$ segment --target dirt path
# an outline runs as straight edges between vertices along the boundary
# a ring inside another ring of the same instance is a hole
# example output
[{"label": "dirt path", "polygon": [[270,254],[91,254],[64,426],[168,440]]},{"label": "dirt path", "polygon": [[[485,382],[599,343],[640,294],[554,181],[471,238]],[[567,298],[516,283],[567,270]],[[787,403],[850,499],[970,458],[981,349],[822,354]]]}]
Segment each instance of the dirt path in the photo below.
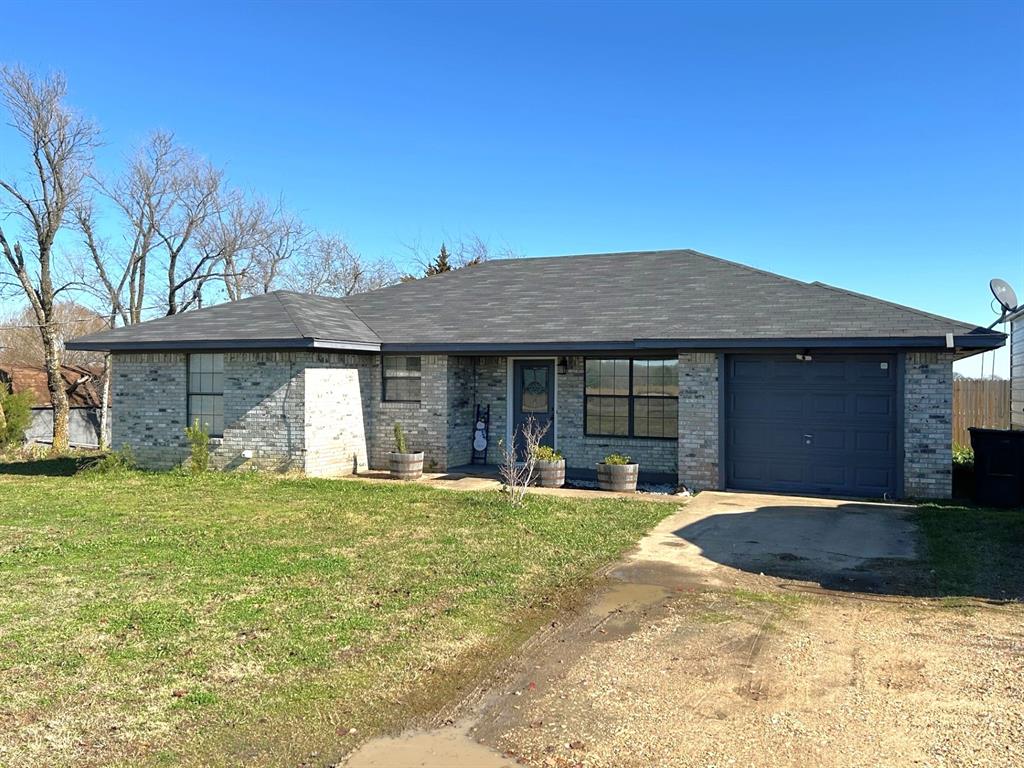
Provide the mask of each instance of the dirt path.
[{"label": "dirt path", "polygon": [[[584,768],[646,766],[1024,766],[1024,606],[973,604],[955,606],[923,598],[822,589],[806,580],[767,575],[814,562],[814,546],[773,559],[772,551],[747,552],[758,540],[748,537],[714,561],[708,536],[733,524],[723,516],[735,502],[724,495],[666,520],[576,613],[537,636],[499,677],[441,717],[459,726],[408,734],[395,741],[368,745],[391,762],[373,763],[356,753],[351,766],[524,765]],[[837,552],[833,541],[820,562],[836,564],[816,582],[846,583],[864,564],[848,554],[871,542],[858,541]],[[863,552],[878,585],[905,584],[907,561],[895,564],[891,579],[868,549]],[[780,508],[775,504],[769,529],[775,531]],[[853,515],[875,514],[872,510],[851,509]],[[397,760],[402,753],[414,756],[408,763]],[[893,530],[906,532],[897,518]],[[696,532],[690,541],[679,532]]]},{"label": "dirt path", "polygon": [[792,593],[737,590],[677,594],[646,614],[632,633],[599,635],[580,654],[572,642],[537,669],[514,705],[493,706],[482,716],[476,736],[532,766],[875,766],[879,765],[1018,766],[1024,763],[1024,611],[1018,608],[976,609],[968,612],[872,599],[797,597]]}]

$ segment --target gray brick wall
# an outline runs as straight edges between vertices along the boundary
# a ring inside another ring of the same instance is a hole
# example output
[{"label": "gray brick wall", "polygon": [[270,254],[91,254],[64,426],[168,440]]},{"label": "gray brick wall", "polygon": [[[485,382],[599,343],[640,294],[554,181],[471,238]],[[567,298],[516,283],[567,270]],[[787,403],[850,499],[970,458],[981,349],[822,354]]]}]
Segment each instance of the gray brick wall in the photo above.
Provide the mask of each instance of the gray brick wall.
[{"label": "gray brick wall", "polygon": [[395,422],[400,422],[405,432],[409,451],[424,451],[424,471],[442,471],[447,468],[448,424],[448,357],[439,355],[421,356],[421,402],[383,402],[381,358],[373,355],[374,361],[370,402],[369,463],[373,469],[386,469],[389,465],[389,453],[394,450],[393,430]]},{"label": "gray brick wall", "polygon": [[[304,424],[304,371],[313,362],[311,352],[231,352],[224,355],[224,434],[220,441],[215,440],[211,455],[211,466],[220,469],[233,469],[246,465],[279,471],[303,469],[305,447]],[[249,461],[242,456],[244,450],[253,450],[253,458]],[[323,356],[319,362],[327,364],[333,361],[333,356]]]},{"label": "gray brick wall", "polygon": [[180,353],[148,353],[118,354],[112,356],[112,448],[119,449],[128,446],[141,466],[156,469],[168,469],[181,463],[189,454],[184,432],[187,422],[186,393],[186,356]]},{"label": "gray brick wall", "polygon": [[448,467],[458,466],[470,463],[472,455],[472,439],[476,401],[476,358],[449,356],[448,361],[447,457]]},{"label": "gray brick wall", "polygon": [[[493,465],[501,462],[501,448],[498,441],[505,439],[508,403],[507,392],[507,371],[508,361],[506,357],[478,357],[475,366],[475,379],[476,393],[474,407],[477,403],[483,406],[490,406],[490,417],[489,440],[487,459]],[[466,439],[468,444],[470,438],[464,438],[460,435],[457,439]]]},{"label": "gray brick wall", "polygon": [[640,464],[640,473],[651,473],[676,475],[677,445],[676,440],[664,439],[646,439],[585,436],[584,431],[584,357],[570,357],[568,372],[557,375],[557,410],[556,414],[558,447],[565,457],[567,469],[595,471],[595,464],[611,453],[621,453],[627,455]]},{"label": "gray brick wall", "polygon": [[904,382],[904,496],[914,498],[950,498],[952,489],[951,471],[953,355],[949,353],[911,352],[905,355]]},{"label": "gray brick wall", "polygon": [[[362,421],[366,425],[373,415],[369,400],[360,394],[371,391],[374,356],[312,351],[268,352],[225,352],[224,437],[211,442],[211,466],[222,470],[253,466],[273,470],[306,469],[306,370],[342,369],[354,372],[346,378],[350,390],[343,394],[346,410],[361,400]],[[186,353],[119,354],[113,355],[113,394],[117,404],[113,414],[113,447],[130,446],[141,466],[164,470],[182,463],[190,453],[184,431],[187,421]],[[317,434],[318,448],[325,446],[326,437]],[[242,451],[252,450],[253,459],[244,459]],[[361,393],[357,396],[351,390],[357,382]]]},{"label": "gray brick wall", "polygon": [[679,415],[678,476],[681,483],[692,489],[714,489],[719,487],[719,354],[714,352],[689,352],[679,354]]}]

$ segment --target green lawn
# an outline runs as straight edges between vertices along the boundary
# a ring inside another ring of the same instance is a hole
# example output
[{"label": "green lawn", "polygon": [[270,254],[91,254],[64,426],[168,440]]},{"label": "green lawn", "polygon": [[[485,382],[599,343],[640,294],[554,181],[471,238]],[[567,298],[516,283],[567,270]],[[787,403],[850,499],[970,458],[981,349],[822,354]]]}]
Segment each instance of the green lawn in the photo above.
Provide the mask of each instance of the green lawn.
[{"label": "green lawn", "polygon": [[663,504],[616,500],[584,501],[532,496],[522,511],[510,512],[497,493],[457,493],[417,486],[214,474],[194,478],[181,474],[78,474],[73,461],[0,466],[0,765],[327,765],[359,739],[429,710],[476,677],[551,616],[552,609],[673,509]]},{"label": "green lawn", "polygon": [[1024,509],[993,509],[941,504],[924,504],[915,512],[925,546],[924,556],[936,591],[941,597],[972,596],[987,598],[1024,600]]}]

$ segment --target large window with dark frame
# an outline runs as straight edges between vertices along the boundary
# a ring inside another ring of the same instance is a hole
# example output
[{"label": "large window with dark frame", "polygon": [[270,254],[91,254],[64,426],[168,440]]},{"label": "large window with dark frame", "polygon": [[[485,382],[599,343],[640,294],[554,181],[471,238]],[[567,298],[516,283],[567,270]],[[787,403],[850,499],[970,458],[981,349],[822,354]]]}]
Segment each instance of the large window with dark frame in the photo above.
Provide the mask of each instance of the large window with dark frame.
[{"label": "large window with dark frame", "polygon": [[188,356],[188,422],[190,426],[197,421],[204,426],[211,437],[222,437],[224,428],[224,353],[195,353]]},{"label": "large window with dark frame", "polygon": [[406,356],[391,355],[383,357],[383,400],[393,402],[419,402],[421,398],[421,358],[416,356]]},{"label": "large window with dark frame", "polygon": [[625,359],[587,359],[585,365],[585,434],[589,436],[605,436],[651,438],[678,438],[678,359]]}]

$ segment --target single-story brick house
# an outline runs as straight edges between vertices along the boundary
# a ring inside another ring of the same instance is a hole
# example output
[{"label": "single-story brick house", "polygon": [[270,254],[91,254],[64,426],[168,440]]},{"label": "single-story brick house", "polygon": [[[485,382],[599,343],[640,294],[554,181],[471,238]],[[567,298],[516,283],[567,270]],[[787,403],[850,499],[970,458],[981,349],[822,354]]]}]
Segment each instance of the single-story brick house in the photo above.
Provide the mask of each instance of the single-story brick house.
[{"label": "single-story brick house", "polygon": [[403,423],[411,448],[425,451],[427,468],[448,470],[471,462],[476,406],[490,407],[489,461],[498,462],[497,442],[530,415],[553,423],[547,438],[564,454],[569,470],[588,471],[609,452],[630,454],[648,476],[669,476],[688,486],[880,497],[949,497],[953,360],[1003,345],[1005,335],[820,283],[806,283],[688,250],[495,261],[342,299],[276,292],[74,340],[70,347],[113,352],[114,446],[129,445],[143,465],[174,466],[188,455],[183,428],[196,417],[210,424],[217,466],[295,468],[320,477],[387,466],[394,422]]}]

